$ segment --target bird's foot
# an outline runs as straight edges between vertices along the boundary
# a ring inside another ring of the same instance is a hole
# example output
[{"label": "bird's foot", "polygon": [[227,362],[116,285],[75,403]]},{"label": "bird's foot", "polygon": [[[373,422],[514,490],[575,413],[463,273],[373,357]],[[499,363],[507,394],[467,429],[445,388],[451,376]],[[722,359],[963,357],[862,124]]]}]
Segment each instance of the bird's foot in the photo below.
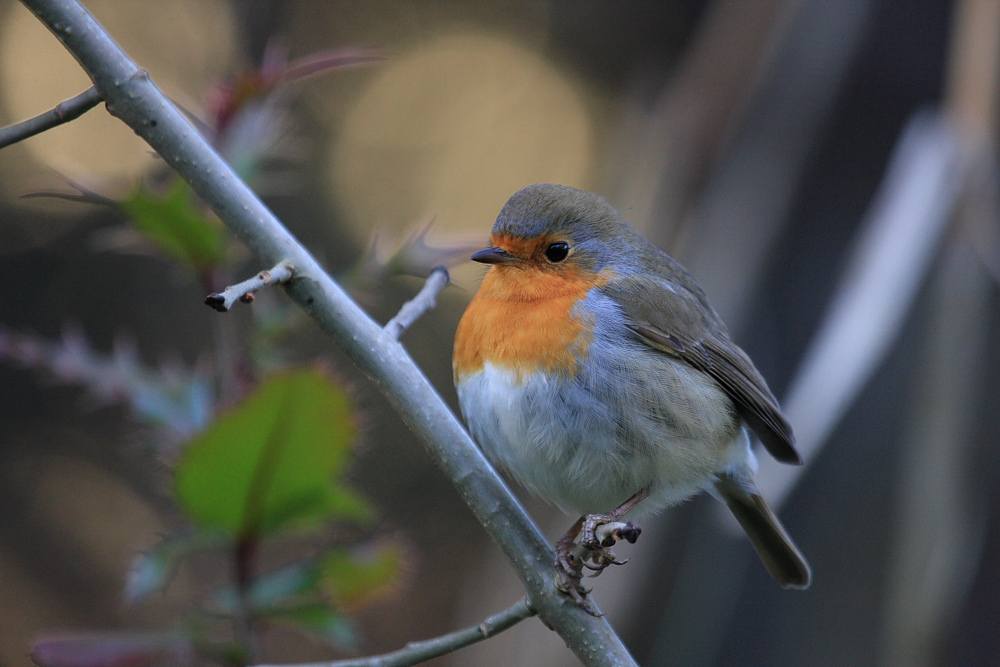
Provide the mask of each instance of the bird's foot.
[{"label": "bird's foot", "polygon": [[592,615],[600,615],[586,597],[591,591],[582,585],[584,567],[594,572],[594,578],[610,565],[622,565],[629,559],[619,560],[611,549],[620,540],[635,543],[641,533],[641,527],[632,521],[621,521],[625,514],[648,496],[648,488],[644,488],[612,512],[604,514],[591,514],[580,517],[557,543],[555,565],[557,576],[557,587],[571,598],[579,606]]},{"label": "bird's foot", "polygon": [[633,522],[621,522],[612,514],[585,515],[557,542],[555,565],[557,573],[557,586],[585,611],[594,616],[600,615],[587,598],[590,591],[582,585],[584,567],[594,573],[590,577],[595,577],[611,565],[621,565],[629,561],[618,559],[611,548],[621,539],[634,544],[642,529]]}]

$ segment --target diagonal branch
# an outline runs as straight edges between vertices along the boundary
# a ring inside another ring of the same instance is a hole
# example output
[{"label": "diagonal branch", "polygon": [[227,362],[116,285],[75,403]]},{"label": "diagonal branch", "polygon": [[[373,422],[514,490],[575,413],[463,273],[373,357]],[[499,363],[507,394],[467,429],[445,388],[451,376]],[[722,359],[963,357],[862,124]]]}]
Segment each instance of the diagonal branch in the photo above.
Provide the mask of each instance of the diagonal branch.
[{"label": "diagonal branch", "polygon": [[436,305],[436,296],[451,282],[448,272],[442,265],[433,269],[424,286],[414,298],[403,305],[399,312],[383,327],[387,333],[395,339],[399,339],[410,326],[425,313]]},{"label": "diagonal branch", "polygon": [[52,109],[32,118],[10,126],[0,129],[0,149],[41,133],[62,124],[74,120],[100,103],[102,99],[101,95],[95,85],[82,93],[59,104]]},{"label": "diagonal branch", "polygon": [[557,631],[584,665],[635,665],[632,657],[604,618],[592,617],[556,590],[553,551],[401,344],[359,308],[225,163],[182,115],[76,0],[21,0],[54,33],[88,73],[106,101],[108,110],[127,124],[173,167],[262,263],[274,265],[283,260],[295,267],[295,278],[285,286],[288,293],[374,381],[453,483],[480,523],[498,543],[526,587],[531,606],[548,626]]},{"label": "diagonal branch", "polygon": [[494,636],[508,629],[521,621],[536,614],[526,597],[512,606],[487,618],[480,624],[427,640],[412,642],[402,649],[386,654],[329,662],[319,662],[294,665],[294,667],[408,667],[444,655]]}]

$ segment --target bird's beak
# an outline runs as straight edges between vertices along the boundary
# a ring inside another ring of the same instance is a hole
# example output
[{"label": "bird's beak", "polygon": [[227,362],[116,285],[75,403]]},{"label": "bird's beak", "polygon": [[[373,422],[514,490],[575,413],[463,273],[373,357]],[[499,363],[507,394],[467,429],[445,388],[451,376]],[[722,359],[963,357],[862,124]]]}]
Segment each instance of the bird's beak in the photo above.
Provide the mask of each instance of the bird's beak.
[{"label": "bird's beak", "polygon": [[486,264],[511,264],[519,260],[518,258],[499,247],[491,247],[478,252],[471,256],[471,260]]}]

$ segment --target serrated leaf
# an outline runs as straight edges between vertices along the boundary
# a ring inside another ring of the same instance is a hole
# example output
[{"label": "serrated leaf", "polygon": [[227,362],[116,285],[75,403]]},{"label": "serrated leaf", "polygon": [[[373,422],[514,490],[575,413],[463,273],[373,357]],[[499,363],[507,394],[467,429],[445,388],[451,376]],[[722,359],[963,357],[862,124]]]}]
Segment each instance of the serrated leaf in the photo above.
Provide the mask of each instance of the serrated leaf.
[{"label": "serrated leaf", "polygon": [[332,551],[321,562],[319,570],[319,585],[322,591],[328,595],[341,607],[355,608],[384,595],[399,585],[404,572],[405,556],[402,545],[388,540],[351,549],[339,548]]},{"label": "serrated leaf", "polygon": [[168,189],[161,195],[157,195],[141,184],[134,189],[127,198],[119,203],[120,208],[128,215],[133,226],[157,248],[198,272],[203,272],[219,266],[225,261],[227,236],[223,226],[198,205],[188,185],[178,177],[174,177]]},{"label": "serrated leaf", "polygon": [[219,417],[216,422],[187,446],[176,469],[175,492],[179,503],[200,528],[217,530],[233,538],[258,538],[285,528],[332,518],[365,521],[372,515],[367,503],[338,479],[344,470],[355,435],[354,414],[347,393],[316,369],[305,369],[269,377],[237,407]]}]

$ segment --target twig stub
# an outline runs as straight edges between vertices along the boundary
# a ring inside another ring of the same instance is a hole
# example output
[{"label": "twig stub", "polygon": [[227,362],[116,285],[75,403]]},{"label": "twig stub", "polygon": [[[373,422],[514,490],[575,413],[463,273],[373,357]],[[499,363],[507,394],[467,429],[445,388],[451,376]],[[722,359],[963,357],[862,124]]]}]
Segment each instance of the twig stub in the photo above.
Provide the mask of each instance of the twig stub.
[{"label": "twig stub", "polygon": [[245,303],[252,303],[254,299],[254,292],[265,286],[277,283],[284,283],[290,281],[294,274],[289,264],[282,262],[271,269],[262,271],[252,278],[227,288],[221,292],[209,294],[204,303],[219,312],[226,312],[238,301]]}]

